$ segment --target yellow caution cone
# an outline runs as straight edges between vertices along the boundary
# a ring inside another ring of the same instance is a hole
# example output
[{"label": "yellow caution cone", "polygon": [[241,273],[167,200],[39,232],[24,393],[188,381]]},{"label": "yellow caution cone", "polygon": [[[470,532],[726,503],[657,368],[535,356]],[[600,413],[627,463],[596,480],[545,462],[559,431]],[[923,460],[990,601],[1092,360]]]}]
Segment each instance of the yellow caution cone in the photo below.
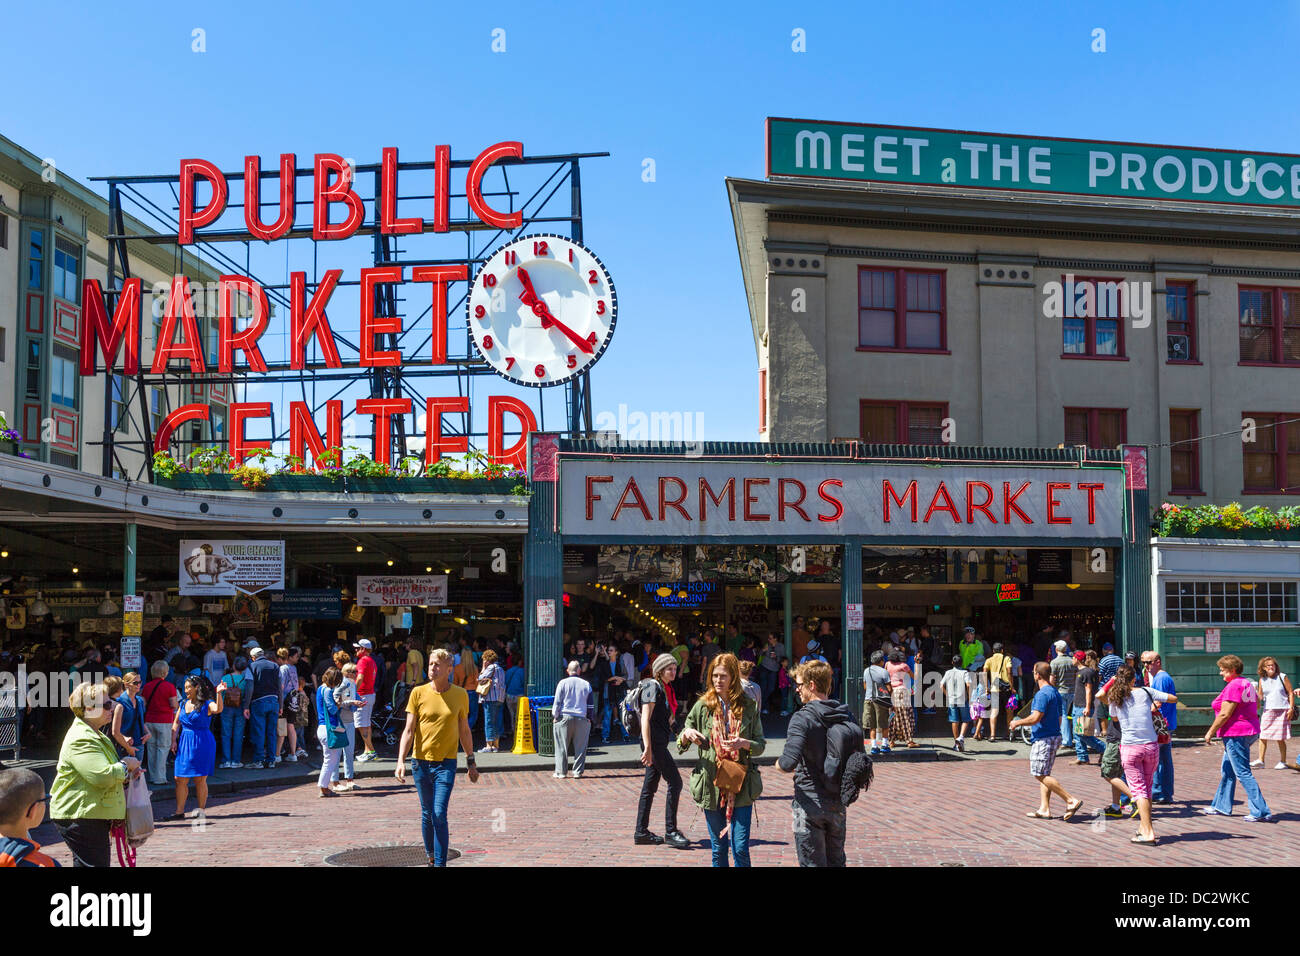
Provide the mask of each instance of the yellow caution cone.
[{"label": "yellow caution cone", "polygon": [[516,713],[517,714],[515,740],[512,754],[519,755],[536,754],[530,703],[528,697],[520,697],[517,702]]}]

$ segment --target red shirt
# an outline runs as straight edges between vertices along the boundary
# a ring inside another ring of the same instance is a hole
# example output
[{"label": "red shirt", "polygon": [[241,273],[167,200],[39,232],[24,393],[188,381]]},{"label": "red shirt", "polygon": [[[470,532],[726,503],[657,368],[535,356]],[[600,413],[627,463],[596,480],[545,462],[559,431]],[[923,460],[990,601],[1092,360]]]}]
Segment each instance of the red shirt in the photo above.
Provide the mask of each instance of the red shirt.
[{"label": "red shirt", "polygon": [[176,687],[170,682],[164,679],[154,679],[145,684],[140,695],[147,702],[145,717],[145,723],[171,723],[175,714],[170,702],[174,698],[179,696]]},{"label": "red shirt", "polygon": [[377,673],[377,666],[373,658],[368,654],[358,658],[357,663],[358,676],[357,681],[358,693],[362,695],[375,693],[375,684]]}]

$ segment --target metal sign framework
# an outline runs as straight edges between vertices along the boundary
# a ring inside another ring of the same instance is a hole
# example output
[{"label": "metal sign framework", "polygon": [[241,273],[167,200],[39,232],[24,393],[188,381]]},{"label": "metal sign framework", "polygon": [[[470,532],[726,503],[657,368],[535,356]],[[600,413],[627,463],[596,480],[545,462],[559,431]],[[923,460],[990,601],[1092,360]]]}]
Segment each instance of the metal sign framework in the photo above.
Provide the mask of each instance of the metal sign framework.
[{"label": "metal sign framework", "polygon": [[[484,182],[483,196],[522,214],[522,223],[513,231],[481,223],[468,210],[464,218],[450,218],[447,234],[462,233],[466,242],[463,258],[418,258],[398,246],[398,236],[381,233],[377,224],[381,190],[381,163],[355,165],[354,188],[372,177],[373,194],[360,197],[370,212],[354,235],[372,237],[372,266],[465,265],[469,280],[497,246],[531,231],[564,232],[576,243],[584,243],[580,160],[608,157],[601,152],[505,158],[491,167],[501,186],[491,191]],[[109,229],[104,306],[110,316],[131,270],[131,243],[170,245],[176,250],[175,273],[181,273],[184,252],[221,270],[248,276],[261,284],[271,302],[288,311],[290,282],[262,283],[251,272],[252,245],[262,241],[243,229],[218,229],[202,232],[188,248],[177,244],[180,178],[178,174],[94,177],[109,185]],[[267,361],[267,372],[257,374],[257,385],[297,385],[316,420],[331,399],[336,399],[355,382],[368,378],[370,398],[411,398],[413,410],[425,407],[423,383],[454,377],[457,396],[468,396],[477,377],[497,375],[472,349],[468,329],[464,329],[464,353],[448,356],[446,364],[362,368],[355,364],[359,343],[334,329],[344,368],[332,368],[313,355],[302,370],[290,368],[288,360]],[[118,448],[141,448],[144,460],[134,480],[153,480],[153,434],[149,388],[161,387],[162,418],[171,411],[172,387],[225,385],[232,402],[250,383],[245,373],[194,372],[171,366],[155,375],[142,363],[137,375],[106,375],[103,430],[102,447],[102,475],[112,477],[115,468],[126,473]],[[565,384],[565,427],[575,437],[593,430],[589,371]],[[413,349],[406,344],[417,323],[431,313],[431,307],[397,333],[380,333],[376,347],[417,354],[431,343],[428,336]],[[375,317],[398,317],[402,300],[392,285],[375,286]],[[306,286],[309,298],[319,282],[318,246],[310,227],[294,226],[280,242],[311,241],[314,272]],[[445,437],[465,437],[473,448],[488,432],[473,427],[472,408],[462,429],[444,420]],[[462,313],[471,284],[464,282],[460,291],[449,289],[447,307],[449,333]],[[405,415],[390,417],[395,461],[408,455]],[[272,443],[289,440],[289,415],[277,416],[272,406]],[[433,161],[398,162],[399,190],[403,173],[429,173],[437,168]],[[145,234],[127,233],[125,218],[127,205],[132,214],[159,231]],[[222,248],[229,242],[243,245],[243,264]],[[431,223],[425,222],[420,232],[404,237],[417,241],[433,235]],[[417,191],[397,198],[417,201],[435,198]],[[450,169],[468,169],[473,160],[450,160]],[[312,179],[313,168],[296,168],[294,177]],[[262,192],[261,206],[277,205],[278,198]],[[261,171],[259,179],[277,178],[280,172],[275,168]],[[143,334],[143,297],[135,321]],[[231,439],[225,435],[203,444],[228,445]],[[453,203],[468,199],[463,191],[449,194]],[[307,199],[296,199],[295,207],[312,206],[310,191]],[[228,181],[245,179],[242,171],[225,174]],[[544,428],[544,404],[539,396],[540,426]],[[341,280],[337,286],[358,286],[359,280]],[[243,209],[241,204],[231,202],[226,211]],[[120,395],[114,398],[115,380],[120,380]],[[115,423],[115,408],[124,417]],[[345,407],[345,420],[355,413]]]}]

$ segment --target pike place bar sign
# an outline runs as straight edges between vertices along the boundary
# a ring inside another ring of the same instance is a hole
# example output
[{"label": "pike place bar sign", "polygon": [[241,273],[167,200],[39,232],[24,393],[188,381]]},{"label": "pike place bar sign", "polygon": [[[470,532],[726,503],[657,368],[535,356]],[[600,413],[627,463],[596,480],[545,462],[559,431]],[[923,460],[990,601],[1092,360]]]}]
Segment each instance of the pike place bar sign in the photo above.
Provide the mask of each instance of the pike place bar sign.
[{"label": "pike place bar sign", "polygon": [[758,535],[789,540],[857,535],[908,536],[947,534],[968,538],[1045,537],[1119,538],[1123,533],[1124,479],[1119,469],[1023,468],[980,466],[929,468],[915,466],[830,463],[794,463],[775,465],[746,462],[678,459],[670,462],[565,460],[561,465],[562,531],[566,538],[603,538],[625,534],[692,537]]}]

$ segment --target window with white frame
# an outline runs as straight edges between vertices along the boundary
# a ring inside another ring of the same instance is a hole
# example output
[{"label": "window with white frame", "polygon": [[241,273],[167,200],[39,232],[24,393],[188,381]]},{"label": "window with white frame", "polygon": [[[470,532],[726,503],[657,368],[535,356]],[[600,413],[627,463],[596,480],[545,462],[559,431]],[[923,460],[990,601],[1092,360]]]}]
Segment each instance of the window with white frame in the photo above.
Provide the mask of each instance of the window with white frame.
[{"label": "window with white frame", "polygon": [[1169,624],[1241,624],[1300,623],[1297,611],[1297,582],[1184,581],[1165,581],[1165,621]]}]

